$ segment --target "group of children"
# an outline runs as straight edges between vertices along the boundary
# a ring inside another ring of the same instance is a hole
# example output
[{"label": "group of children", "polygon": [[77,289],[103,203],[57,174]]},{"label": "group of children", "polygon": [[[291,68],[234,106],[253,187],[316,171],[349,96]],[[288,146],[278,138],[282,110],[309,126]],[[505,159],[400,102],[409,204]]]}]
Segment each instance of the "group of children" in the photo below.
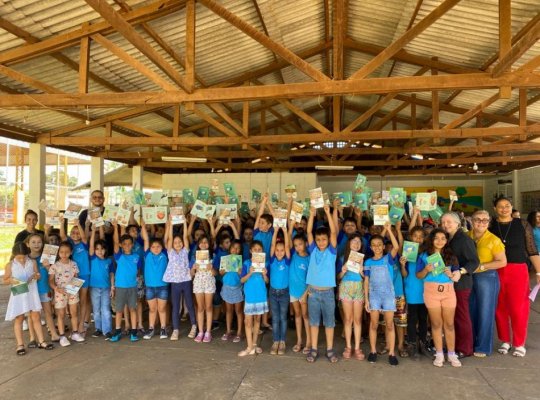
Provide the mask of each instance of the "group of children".
[{"label": "group of children", "polygon": [[[338,201],[319,210],[311,208],[308,218],[297,222],[288,219],[285,226],[274,226],[274,211],[266,193],[262,198],[255,220],[238,218],[229,222],[211,218],[207,220],[186,216],[185,224],[173,225],[171,219],[163,226],[146,225],[144,220],[122,227],[112,220],[112,247],[104,227],[94,228],[88,220],[84,227],[76,220],[67,237],[63,218],[58,232],[46,226],[44,235],[29,225],[24,241],[15,244],[11,261],[5,269],[4,283],[14,285],[27,281],[28,292],[10,296],[6,320],[13,320],[18,354],[26,354],[21,327],[25,316],[29,314],[31,341],[37,348],[52,349],[53,345],[45,341],[39,316],[42,309],[52,341],[67,347],[71,341],[84,342],[92,311],[95,327],[92,336],[118,342],[126,333],[132,342],[151,338],[159,333],[161,339],[179,340],[181,314],[189,315],[190,327],[188,337],[200,343],[212,341],[212,330],[221,313],[225,314],[226,331],[220,339],[239,343],[245,335],[246,347],[237,354],[241,357],[262,353],[258,340],[262,329],[271,329],[273,341],[269,354],[285,354],[289,313],[293,317],[297,338],[291,351],[304,354],[308,362],[315,362],[319,356],[318,343],[320,324],[324,326],[326,341],[326,357],[332,364],[340,360],[333,344],[337,308],[343,321],[345,345],[341,358],[363,360],[365,356],[361,349],[363,310],[369,312],[369,362],[376,363],[378,355],[387,353],[390,366],[399,365],[394,342],[401,357],[416,356],[418,348],[434,358],[434,366],[444,365],[443,329],[448,361],[455,367],[462,365],[454,351],[454,333],[453,322],[456,303],[453,285],[460,277],[459,266],[448,245],[448,234],[437,228],[428,233],[423,229],[419,210],[415,209],[409,225],[409,240],[421,244],[418,259],[414,263],[400,256],[404,240],[400,224],[367,227],[366,217],[356,208],[345,209],[351,214],[343,219],[343,210]],[[60,245],[56,263],[40,262],[44,242]],[[221,258],[232,254],[242,256],[243,261],[235,271],[220,269]],[[433,274],[434,266],[426,260],[434,253],[440,253],[447,267],[442,274]],[[83,279],[84,283],[77,294],[69,294],[64,287],[75,277]],[[363,266],[355,270],[348,261],[351,254],[364,254]],[[265,253],[264,269],[254,266],[250,255]],[[377,351],[379,325],[385,326],[385,348]],[[145,297],[148,308],[148,329],[143,329],[142,302]],[[203,262],[195,256],[199,250],[208,250],[210,263]],[[434,348],[433,355],[428,340],[428,311]],[[65,317],[69,313],[72,335],[66,336]],[[34,211],[28,211],[27,220],[38,219]],[[166,328],[171,321],[173,330],[170,336]],[[111,306],[114,311],[114,328],[112,324]]]}]

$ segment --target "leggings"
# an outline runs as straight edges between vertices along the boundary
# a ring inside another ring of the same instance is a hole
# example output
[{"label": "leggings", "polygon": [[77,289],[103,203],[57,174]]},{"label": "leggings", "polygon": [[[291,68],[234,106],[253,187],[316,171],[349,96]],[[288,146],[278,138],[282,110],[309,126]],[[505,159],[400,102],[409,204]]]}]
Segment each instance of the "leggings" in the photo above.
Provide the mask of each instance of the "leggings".
[{"label": "leggings", "polygon": [[192,281],[184,281],[186,282],[175,283],[171,283],[172,318],[173,329],[179,329],[180,312],[182,297],[183,296],[187,307],[190,319],[191,325],[196,325],[195,313],[192,294],[193,294],[192,285]]},{"label": "leggings", "polygon": [[418,326],[418,338],[425,343],[427,335],[427,318],[428,312],[425,304],[407,304],[407,341],[414,344],[417,340],[417,324]]}]

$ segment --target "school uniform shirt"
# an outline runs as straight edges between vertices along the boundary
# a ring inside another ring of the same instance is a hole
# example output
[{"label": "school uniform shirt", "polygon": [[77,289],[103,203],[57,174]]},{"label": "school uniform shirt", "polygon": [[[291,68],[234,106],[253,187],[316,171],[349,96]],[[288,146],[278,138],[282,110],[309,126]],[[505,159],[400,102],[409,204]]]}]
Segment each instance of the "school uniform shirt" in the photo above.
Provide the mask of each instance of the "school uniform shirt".
[{"label": "school uniform shirt", "polygon": [[328,247],[322,251],[317,247],[315,241],[309,245],[308,250],[310,254],[310,261],[306,278],[306,284],[318,287],[336,287],[336,280],[335,267],[337,254],[337,250],[329,243]]},{"label": "school uniform shirt", "polygon": [[38,292],[39,294],[43,294],[47,293],[51,291],[50,286],[48,280],[48,272],[46,268],[42,264],[40,259],[41,257],[39,256],[35,259],[29,256],[28,255],[29,258],[35,260],[40,274],[40,278],[37,282]]},{"label": "school uniform shirt", "polygon": [[[436,283],[440,284],[453,283],[453,282],[446,274],[442,273],[435,276],[430,271],[424,279],[424,282],[429,282]],[[423,252],[419,257],[417,261],[417,267],[416,271],[419,272],[423,270],[428,263],[427,259],[428,257],[427,252]]]},{"label": "school uniform shirt", "polygon": [[91,270],[89,286],[92,288],[110,288],[111,284],[110,279],[110,274],[112,271],[112,259],[106,258],[101,259],[95,255],[90,257]]},{"label": "school uniform shirt", "polygon": [[[220,265],[221,261],[221,257],[229,255],[229,251],[223,249],[219,246],[218,246],[212,260],[212,265],[215,271],[219,272]],[[215,277],[217,282],[222,282],[223,280],[223,276],[221,276],[222,275],[218,273]]]},{"label": "school uniform shirt", "polygon": [[388,280],[383,282],[376,282],[372,279],[370,279],[370,290],[372,286],[377,286],[379,291],[384,292],[388,292],[393,291],[394,270],[392,258],[390,254],[386,254],[379,259],[370,258],[365,261],[364,266],[364,277],[372,278],[372,271],[376,268],[386,268],[388,272]]},{"label": "school uniform shirt", "polygon": [[291,259],[286,257],[286,256],[279,260],[274,256],[273,256],[270,261],[269,275],[270,281],[270,287],[274,289],[281,290],[289,288],[289,272]]},{"label": "school uniform shirt", "polygon": [[87,245],[81,241],[79,243],[75,243],[70,237],[68,240],[71,244],[73,248],[72,258],[77,264],[79,268],[79,275],[82,277],[86,276],[86,277],[90,275],[90,265],[88,249]]},{"label": "school uniform shirt", "polygon": [[[341,282],[349,281],[354,282],[361,282],[362,278],[361,274],[357,273],[347,270],[347,271],[344,275],[341,280]],[[336,274],[342,273],[341,272],[342,268],[344,264],[344,257],[342,256],[343,257],[339,258],[336,264]]]},{"label": "school uniform shirt", "polygon": [[242,243],[242,252],[243,260],[247,260],[251,258],[250,245],[249,243],[244,243],[246,242]]},{"label": "school uniform shirt", "polygon": [[348,236],[342,229],[338,234],[337,241],[338,245],[337,246],[337,257],[338,259],[344,256],[345,248],[348,241]]},{"label": "school uniform shirt", "polygon": [[[262,273],[253,273],[244,284],[244,290],[245,302],[253,304],[258,303],[262,303],[267,301],[267,294],[266,285]],[[251,267],[251,259],[244,262],[241,275],[242,278],[248,274]]]},{"label": "school uniform shirt", "polygon": [[274,231],[275,230],[272,226],[267,232],[263,232],[258,229],[254,229],[253,236],[254,240],[256,240],[260,241],[263,245],[263,250],[266,254],[266,258],[269,259],[270,258],[270,254],[272,239]]},{"label": "school uniform shirt", "polygon": [[393,266],[393,283],[395,295],[396,297],[400,297],[405,296],[403,278],[401,274],[401,266],[399,262],[400,255],[399,254],[392,260]]},{"label": "school uniform shirt", "polygon": [[301,256],[293,249],[291,250],[292,254],[291,261],[289,269],[289,292],[292,297],[299,298],[305,293],[307,287],[306,283],[306,279],[310,258],[309,253],[305,256]]},{"label": "school uniform shirt", "polygon": [[167,283],[163,281],[163,277],[168,263],[168,259],[166,253],[162,251],[157,255],[153,254],[150,250],[145,251],[144,274],[144,279],[146,287],[158,287],[167,286]]},{"label": "school uniform shirt", "polygon": [[137,253],[125,254],[120,251],[114,255],[116,261],[115,282],[115,286],[119,288],[137,288],[137,275],[138,271],[142,264],[142,259]]},{"label": "school uniform shirt", "polygon": [[407,262],[406,268],[408,275],[404,279],[404,286],[405,296],[407,304],[424,304],[423,294],[424,290],[423,284],[423,280],[416,277],[417,267],[417,262]]}]

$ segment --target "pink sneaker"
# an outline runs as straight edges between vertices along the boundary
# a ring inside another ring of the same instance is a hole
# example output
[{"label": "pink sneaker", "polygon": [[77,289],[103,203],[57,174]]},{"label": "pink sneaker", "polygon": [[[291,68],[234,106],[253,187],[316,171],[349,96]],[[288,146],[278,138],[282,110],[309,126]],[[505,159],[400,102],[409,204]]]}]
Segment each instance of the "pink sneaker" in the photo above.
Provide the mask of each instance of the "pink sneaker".
[{"label": "pink sneaker", "polygon": [[204,343],[208,343],[211,342],[212,338],[212,336],[210,332],[206,332],[204,335],[203,341]]},{"label": "pink sneaker", "polygon": [[203,339],[204,336],[202,332],[199,332],[195,338],[194,341],[198,343],[200,343],[204,340]]}]

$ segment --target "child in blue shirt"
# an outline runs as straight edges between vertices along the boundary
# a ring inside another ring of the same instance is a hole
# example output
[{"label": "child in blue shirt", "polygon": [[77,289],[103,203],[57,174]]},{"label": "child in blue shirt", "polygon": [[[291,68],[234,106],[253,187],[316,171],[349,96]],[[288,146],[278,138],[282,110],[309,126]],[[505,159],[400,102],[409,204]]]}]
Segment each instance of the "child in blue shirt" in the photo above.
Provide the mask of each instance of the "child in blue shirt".
[{"label": "child in blue shirt", "polygon": [[[281,355],[285,354],[286,346],[285,342],[286,337],[289,303],[290,303],[289,288],[290,249],[289,238],[284,228],[279,227],[274,231],[270,253],[271,257],[269,265],[270,279],[270,287],[269,294],[272,313],[272,326],[273,344],[270,351],[270,355]],[[282,230],[284,235],[284,242],[277,242],[277,237],[280,230]]]},{"label": "child in blue shirt", "polygon": [[[240,276],[242,271],[242,262],[239,263],[237,271],[227,271],[220,269],[220,273],[223,277],[223,286],[221,290],[221,295],[225,303],[226,311],[226,332],[221,339],[225,341],[232,339],[233,343],[238,343],[241,339],[243,329],[244,321],[243,305],[244,297],[240,280]],[[234,239],[230,247],[230,254],[242,256],[242,245],[239,239]],[[234,318],[235,313],[237,318],[237,331],[235,336],[233,336],[232,329],[233,318]]]},{"label": "child in blue shirt", "polygon": [[[246,337],[247,345],[246,349],[237,354],[241,357],[262,353],[262,349],[257,346],[259,332],[261,320],[261,315],[268,312],[268,307],[266,285],[268,282],[267,269],[263,267],[262,272],[256,272],[253,266],[251,260],[246,260],[243,265],[241,276],[241,281],[244,285],[244,293],[245,301],[244,308]],[[263,253],[263,247],[260,241],[254,240],[251,245],[251,253]]]},{"label": "child in blue shirt", "polygon": [[[454,285],[461,277],[457,259],[450,248],[448,234],[443,230],[438,228],[431,231],[426,243],[427,251],[421,254],[417,262],[416,276],[424,281],[424,300],[429,313],[433,340],[435,345],[436,353],[433,365],[441,368],[444,364],[443,341],[443,327],[444,329],[444,337],[448,351],[448,360],[453,367],[460,367],[461,363],[455,352],[455,339],[454,320],[455,310],[457,303]],[[439,252],[446,266],[443,273],[435,273],[433,264],[428,262],[428,256]]]},{"label": "child in blue shirt", "polygon": [[166,315],[167,303],[169,292],[169,287],[167,283],[162,280],[168,263],[168,259],[163,247],[161,239],[153,237],[150,241],[144,220],[145,219],[141,219],[141,234],[144,244],[145,257],[144,260],[144,279],[146,286],[146,298],[149,308],[149,329],[142,338],[149,340],[154,336],[157,316],[159,313],[160,331],[160,339],[167,339],[168,335],[166,331]]},{"label": "child in blue shirt", "polygon": [[[107,244],[103,239],[95,240],[96,230],[92,228],[89,246],[89,251],[91,267],[90,272],[90,291],[92,302],[95,330],[92,336],[96,338],[104,335],[106,340],[112,339],[111,299],[114,295],[114,291],[112,288],[114,285],[114,275],[112,269],[112,259],[106,258]],[[101,237],[104,237],[103,232],[103,227],[99,227]]]},{"label": "child in blue shirt", "polygon": [[[318,228],[313,236],[313,226],[316,209],[311,207],[307,230],[310,258],[306,281],[308,288],[300,301],[305,301],[305,297],[308,296],[308,305],[311,339],[312,347],[306,358],[308,362],[315,362],[318,357],[318,341],[319,327],[322,316],[326,337],[326,356],[330,362],[335,363],[338,359],[333,348],[333,342],[335,322],[335,302],[334,289],[336,285],[336,279],[335,269],[337,250],[337,228],[334,223],[334,219],[330,213],[330,207],[325,204],[324,209],[329,225],[329,229],[325,227]],[[334,208],[334,216],[337,220],[337,208]]]},{"label": "child in blue shirt", "polygon": [[[140,230],[137,224],[131,224],[126,227],[125,231],[133,240],[133,247],[131,253],[139,255],[141,262],[140,268],[144,268],[145,253],[141,236],[139,232]],[[144,274],[140,273],[137,277],[137,324],[136,326],[138,331],[143,335],[145,334],[143,327],[143,301],[145,292],[144,287],[145,286],[144,279]],[[125,310],[126,316],[129,312],[127,306]],[[131,222],[135,222],[134,218]]]},{"label": "child in blue shirt", "polygon": [[128,306],[131,323],[130,339],[133,343],[139,340],[136,327],[137,325],[137,278],[142,260],[138,254],[132,253],[133,245],[133,239],[129,234],[124,234],[119,238],[117,221],[113,220],[112,222],[114,230],[113,238],[114,246],[114,257],[116,261],[115,284],[111,289],[115,290],[116,313],[115,318],[115,331],[110,341],[115,343],[121,339],[121,326],[124,307]]},{"label": "child in blue shirt", "polygon": [[[395,304],[395,294],[393,284],[393,261],[398,253],[399,245],[391,229],[391,224],[387,222],[381,235],[373,235],[370,240],[370,246],[375,256],[365,261],[364,266],[364,270],[365,280],[364,284],[365,302],[366,311],[370,313],[370,330],[369,334],[370,342],[370,353],[367,360],[372,363],[376,362],[377,358],[376,346],[377,338],[377,332],[379,321],[379,316],[382,311],[385,322],[385,333],[389,354],[389,364],[393,366],[398,366],[398,361],[394,353],[395,343],[395,334],[393,317],[396,309]],[[384,234],[388,233],[392,244],[391,252],[384,254]]]}]

